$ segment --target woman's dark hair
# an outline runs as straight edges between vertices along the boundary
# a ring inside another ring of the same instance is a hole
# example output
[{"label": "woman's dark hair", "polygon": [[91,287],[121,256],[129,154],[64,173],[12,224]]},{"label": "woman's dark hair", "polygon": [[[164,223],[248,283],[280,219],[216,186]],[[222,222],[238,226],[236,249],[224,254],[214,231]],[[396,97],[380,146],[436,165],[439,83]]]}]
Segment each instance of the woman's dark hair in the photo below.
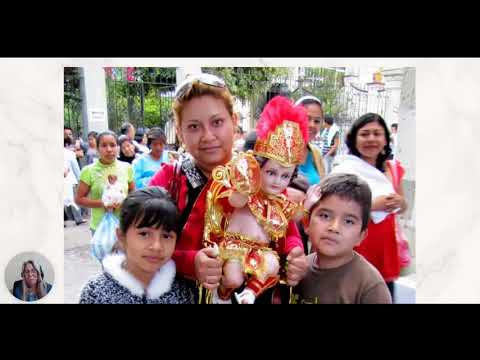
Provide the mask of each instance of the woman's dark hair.
[{"label": "woman's dark hair", "polygon": [[384,148],[384,153],[380,153],[377,158],[376,164],[376,168],[383,172],[385,171],[385,162],[388,158],[392,152],[392,150],[389,144],[390,134],[388,128],[384,119],[380,115],[373,113],[368,113],[363,115],[354,122],[350,128],[346,136],[346,144],[351,154],[361,158],[361,155],[356,147],[356,139],[358,131],[365,126],[370,123],[375,122],[382,126],[384,130],[385,134],[385,138],[386,144]]},{"label": "woman's dark hair", "polygon": [[126,198],[122,204],[120,212],[120,230],[125,234],[131,225],[138,228],[147,227],[162,228],[167,231],[173,231],[178,234],[179,232],[179,214],[176,206],[168,194],[166,190],[160,187],[148,187],[131,192]]},{"label": "woman's dark hair", "polygon": [[253,150],[257,137],[256,130],[252,130],[246,135],[245,140],[243,147],[243,151],[246,152],[249,150]]},{"label": "woman's dark hair", "polygon": [[157,127],[154,127],[148,131],[147,136],[147,144],[148,148],[152,148],[151,147],[152,142],[156,140],[161,140],[165,145],[166,143],[166,136],[164,132],[161,128]]},{"label": "woman's dark hair", "polygon": [[109,130],[105,130],[107,131],[100,132],[97,136],[96,140],[97,142],[97,147],[100,147],[100,142],[102,138],[102,137],[107,136],[112,136],[115,140],[118,145],[118,143],[119,141],[116,134],[113,132]]},{"label": "woman's dark hair", "polygon": [[320,183],[321,198],[311,207],[310,214],[319,206],[319,204],[327,198],[334,195],[348,201],[352,201],[358,204],[361,210],[361,216],[362,224],[361,231],[367,229],[370,216],[372,198],[372,194],[369,185],[363,180],[356,175],[352,174],[337,173],[326,176]]}]

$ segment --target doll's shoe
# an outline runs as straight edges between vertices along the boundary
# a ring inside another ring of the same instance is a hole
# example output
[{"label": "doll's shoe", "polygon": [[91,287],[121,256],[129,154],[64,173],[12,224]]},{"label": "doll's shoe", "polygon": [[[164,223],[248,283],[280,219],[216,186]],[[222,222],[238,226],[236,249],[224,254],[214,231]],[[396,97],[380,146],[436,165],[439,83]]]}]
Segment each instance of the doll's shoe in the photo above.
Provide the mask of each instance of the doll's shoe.
[{"label": "doll's shoe", "polygon": [[245,289],[240,294],[234,293],[236,299],[239,305],[240,304],[254,304],[256,297],[254,293],[251,290]]},{"label": "doll's shoe", "polygon": [[218,295],[218,288],[212,291],[212,303],[215,304],[232,304],[232,302],[230,299],[226,300],[221,299]]}]

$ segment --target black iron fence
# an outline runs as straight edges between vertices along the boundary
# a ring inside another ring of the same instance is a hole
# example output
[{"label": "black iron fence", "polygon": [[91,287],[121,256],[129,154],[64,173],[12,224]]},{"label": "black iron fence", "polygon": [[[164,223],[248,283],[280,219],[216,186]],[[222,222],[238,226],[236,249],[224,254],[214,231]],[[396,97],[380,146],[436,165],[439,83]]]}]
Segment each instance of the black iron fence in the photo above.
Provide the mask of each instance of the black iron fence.
[{"label": "black iron fence", "polygon": [[164,128],[165,125],[172,116],[172,105],[175,86],[175,81],[158,83],[152,82],[113,80],[107,77],[106,81],[107,89],[107,102],[109,129],[118,133],[122,123],[127,121],[133,124],[137,128],[150,128],[156,126]]}]

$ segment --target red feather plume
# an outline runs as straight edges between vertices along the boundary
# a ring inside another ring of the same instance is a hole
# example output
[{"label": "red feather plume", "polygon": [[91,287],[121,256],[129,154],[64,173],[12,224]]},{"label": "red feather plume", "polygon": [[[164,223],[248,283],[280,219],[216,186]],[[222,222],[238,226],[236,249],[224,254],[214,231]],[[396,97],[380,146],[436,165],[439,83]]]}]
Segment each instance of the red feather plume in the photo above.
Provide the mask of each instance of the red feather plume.
[{"label": "red feather plume", "polygon": [[267,103],[256,126],[257,138],[264,140],[268,137],[269,133],[274,132],[277,127],[286,119],[299,124],[300,130],[306,144],[308,141],[308,119],[306,111],[304,107],[300,105],[296,106],[294,104],[291,100],[281,96],[276,96]]}]

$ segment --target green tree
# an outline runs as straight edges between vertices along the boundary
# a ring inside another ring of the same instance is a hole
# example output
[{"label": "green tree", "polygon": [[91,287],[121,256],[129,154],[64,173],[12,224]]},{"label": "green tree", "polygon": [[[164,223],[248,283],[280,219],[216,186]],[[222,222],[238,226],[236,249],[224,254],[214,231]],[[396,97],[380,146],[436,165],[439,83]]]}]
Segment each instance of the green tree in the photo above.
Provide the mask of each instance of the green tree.
[{"label": "green tree", "polygon": [[319,68],[305,68],[304,75],[298,78],[298,89],[294,93],[292,97],[296,100],[301,97],[309,94],[317,97],[322,101],[324,113],[329,114],[335,117],[343,111],[343,104],[340,100],[340,95],[343,91],[343,73],[337,71],[333,69]]},{"label": "green tree", "polygon": [[250,100],[260,94],[265,94],[275,80],[282,77],[287,77],[289,74],[289,68],[263,67],[207,67],[202,69],[202,71],[215,74],[223,78],[232,94],[233,95],[243,102]]}]

